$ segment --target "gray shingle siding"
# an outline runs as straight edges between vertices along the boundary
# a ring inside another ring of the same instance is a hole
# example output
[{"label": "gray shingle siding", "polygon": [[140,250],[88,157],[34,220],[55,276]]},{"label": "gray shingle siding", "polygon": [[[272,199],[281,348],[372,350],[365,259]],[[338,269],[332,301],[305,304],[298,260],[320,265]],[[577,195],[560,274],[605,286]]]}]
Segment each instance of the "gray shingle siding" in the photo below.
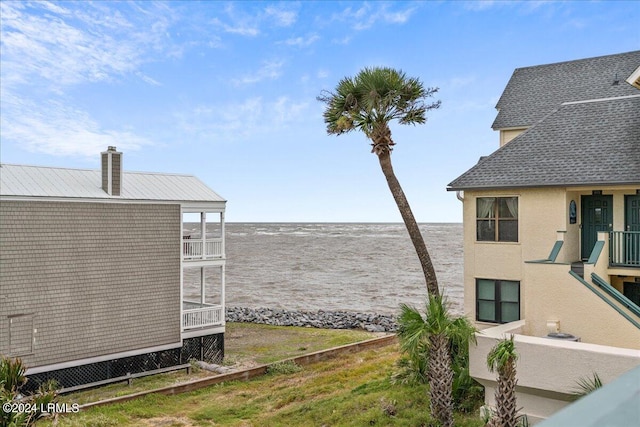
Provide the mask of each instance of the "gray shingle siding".
[{"label": "gray shingle siding", "polygon": [[[564,102],[568,102],[638,94],[636,89],[624,80],[640,65],[640,50],[625,53],[558,63],[519,68],[515,70],[496,106],[499,112],[492,126],[494,129],[515,128],[532,126]],[[620,84],[612,85],[617,74]]]},{"label": "gray shingle siding", "polygon": [[47,201],[1,201],[0,207],[0,353],[9,354],[9,316],[34,312],[34,354],[21,357],[29,367],[33,367],[180,342],[181,337],[180,300],[180,260],[181,216],[179,204],[70,203]]},{"label": "gray shingle siding", "polygon": [[535,187],[546,186],[640,184],[640,96],[562,105],[542,121],[490,155],[448,185],[450,190],[457,190],[481,188]]}]

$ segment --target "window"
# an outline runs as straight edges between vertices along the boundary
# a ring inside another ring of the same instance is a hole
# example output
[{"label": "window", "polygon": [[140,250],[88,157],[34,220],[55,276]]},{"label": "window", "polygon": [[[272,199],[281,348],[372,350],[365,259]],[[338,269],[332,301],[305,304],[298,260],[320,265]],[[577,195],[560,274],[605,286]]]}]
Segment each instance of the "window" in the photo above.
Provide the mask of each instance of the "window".
[{"label": "window", "polygon": [[476,279],[476,320],[481,321],[500,323],[507,323],[520,319],[520,282],[516,281],[497,280],[489,279]]},{"label": "window", "polygon": [[481,197],[476,199],[477,235],[477,241],[487,241],[518,242],[518,197]]}]

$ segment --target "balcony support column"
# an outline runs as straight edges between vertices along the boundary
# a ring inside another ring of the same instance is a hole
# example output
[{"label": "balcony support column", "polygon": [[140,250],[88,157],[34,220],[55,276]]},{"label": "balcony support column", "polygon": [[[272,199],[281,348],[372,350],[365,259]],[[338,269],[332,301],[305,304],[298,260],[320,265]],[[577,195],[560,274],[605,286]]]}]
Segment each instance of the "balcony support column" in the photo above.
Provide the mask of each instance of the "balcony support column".
[{"label": "balcony support column", "polygon": [[[225,270],[225,264],[224,264],[220,266],[221,270],[221,291],[220,296],[221,294],[221,299],[220,303],[223,308],[225,307],[225,287],[226,289],[225,282],[225,275],[226,277]],[[222,315],[223,317],[223,323],[225,314],[224,311]]]},{"label": "balcony support column", "polygon": [[201,266],[200,270],[201,276],[201,285],[200,296],[201,304],[205,305],[205,288],[206,290],[205,283],[205,268]]},{"label": "balcony support column", "polygon": [[205,254],[206,252],[206,212],[201,212],[201,230],[202,250],[202,259],[206,258]]},{"label": "balcony support column", "polygon": [[226,258],[225,253],[225,247],[226,249],[225,240],[225,213],[221,211],[220,215],[220,219],[221,239],[222,250],[221,252],[222,258]]}]

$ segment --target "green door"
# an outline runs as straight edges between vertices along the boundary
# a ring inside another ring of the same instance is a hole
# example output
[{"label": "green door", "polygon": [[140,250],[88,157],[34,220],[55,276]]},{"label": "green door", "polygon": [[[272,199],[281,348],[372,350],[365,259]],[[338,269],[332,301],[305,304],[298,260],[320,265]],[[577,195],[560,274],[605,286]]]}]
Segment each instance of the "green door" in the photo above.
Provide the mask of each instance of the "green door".
[{"label": "green door", "polygon": [[610,231],[612,228],[613,209],[612,196],[608,195],[592,195],[590,196],[582,196],[581,203],[582,233],[581,258],[588,259],[597,240],[597,231]]},{"label": "green door", "polygon": [[[640,195],[627,195],[625,198],[625,231],[630,232],[625,234],[624,241],[624,245],[625,264],[631,266],[640,266]],[[640,284],[637,284],[637,288],[640,289]]]},{"label": "green door", "polygon": [[626,208],[625,215],[625,231],[640,231],[640,195],[629,195],[625,197],[625,204]]}]

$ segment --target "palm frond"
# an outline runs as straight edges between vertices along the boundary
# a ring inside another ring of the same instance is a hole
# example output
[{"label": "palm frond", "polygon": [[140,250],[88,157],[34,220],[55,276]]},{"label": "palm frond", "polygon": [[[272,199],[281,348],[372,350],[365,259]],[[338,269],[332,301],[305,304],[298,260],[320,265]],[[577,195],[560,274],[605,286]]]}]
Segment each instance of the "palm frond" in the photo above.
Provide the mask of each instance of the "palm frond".
[{"label": "palm frond", "polygon": [[571,394],[573,399],[576,400],[587,395],[603,386],[603,384],[598,374],[594,372],[591,377],[583,377],[579,378],[576,382],[576,386]]},{"label": "palm frond", "polygon": [[490,372],[498,371],[507,365],[510,361],[514,362],[517,360],[518,356],[515,350],[514,335],[509,335],[511,337],[500,340],[491,350],[487,356],[487,366]]},{"label": "palm frond", "polygon": [[323,115],[328,133],[337,135],[355,130],[361,130],[369,137],[377,126],[388,126],[390,121],[396,120],[401,124],[423,124],[426,120],[426,111],[440,107],[440,100],[427,105],[426,100],[438,92],[437,88],[426,88],[418,78],[408,78],[404,72],[386,67],[369,67],[362,70],[354,77],[346,77],[340,80],[334,92],[324,91],[316,98],[327,105]]},{"label": "palm frond", "polygon": [[427,335],[425,320],[417,309],[406,304],[401,304],[400,307],[401,310],[398,319],[399,326],[398,335],[401,351],[411,354],[419,352],[421,347],[427,346]]}]

